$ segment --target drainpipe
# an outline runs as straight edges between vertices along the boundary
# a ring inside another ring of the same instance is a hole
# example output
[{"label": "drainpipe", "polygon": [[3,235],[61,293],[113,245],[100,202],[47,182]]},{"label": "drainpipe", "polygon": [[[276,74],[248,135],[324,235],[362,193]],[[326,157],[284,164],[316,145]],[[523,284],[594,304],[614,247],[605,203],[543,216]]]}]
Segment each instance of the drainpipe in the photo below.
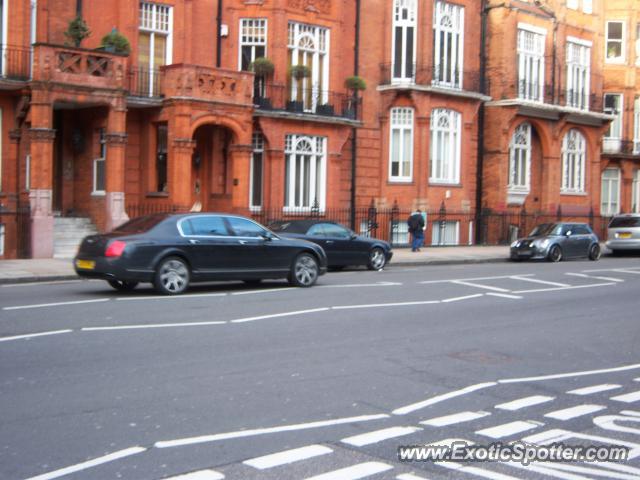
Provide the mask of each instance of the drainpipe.
[{"label": "drainpipe", "polygon": [[[482,224],[482,205],[483,183],[484,147],[484,102],[481,101],[478,111],[478,130],[477,153],[476,192],[476,214],[475,237],[476,243],[482,240],[483,225]],[[487,5],[487,0],[482,0],[481,5],[481,32],[480,57],[480,94],[486,94],[486,43],[487,17],[489,9]]]},{"label": "drainpipe", "polygon": [[82,15],[82,0],[77,0],[76,3],[76,15],[77,17],[81,17]]},{"label": "drainpipe", "polygon": [[[350,228],[355,231],[356,227],[355,222],[356,224],[356,176],[357,138],[357,127],[352,127],[352,137],[351,182],[350,215]],[[358,75],[359,69],[359,47],[360,25],[360,6],[361,0],[356,0],[355,34],[354,59],[354,75]],[[358,94],[356,89],[353,93],[354,100],[356,100],[355,106],[357,111],[357,100]]]},{"label": "drainpipe", "polygon": [[216,19],[217,23],[217,31],[216,54],[216,67],[219,68],[221,67],[221,42],[222,36],[221,32],[222,28],[222,20],[223,4],[223,0],[218,0],[217,17]]}]

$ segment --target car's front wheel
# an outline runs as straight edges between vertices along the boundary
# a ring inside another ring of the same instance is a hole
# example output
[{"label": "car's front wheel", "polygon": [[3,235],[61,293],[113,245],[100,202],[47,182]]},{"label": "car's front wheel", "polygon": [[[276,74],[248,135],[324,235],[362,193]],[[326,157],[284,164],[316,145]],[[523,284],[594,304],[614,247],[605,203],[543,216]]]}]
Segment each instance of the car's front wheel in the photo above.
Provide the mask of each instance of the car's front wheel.
[{"label": "car's front wheel", "polygon": [[120,291],[131,291],[136,288],[139,282],[135,281],[127,281],[113,280],[109,280],[108,283],[113,289]]},{"label": "car's front wheel", "polygon": [[547,258],[550,262],[554,262],[554,263],[562,261],[563,255],[561,248],[557,245],[553,245],[549,251]]},{"label": "car's front wheel", "polygon": [[601,249],[599,245],[598,244],[594,244],[590,247],[588,255],[589,260],[594,261],[596,261],[600,259],[601,255]]},{"label": "car's front wheel", "polygon": [[189,287],[190,277],[190,273],[189,268],[185,261],[178,257],[168,257],[161,261],[156,270],[154,280],[154,285],[157,291],[166,295],[175,295],[183,293]]},{"label": "car's front wheel", "polygon": [[319,269],[318,262],[314,256],[308,253],[301,253],[294,260],[289,277],[289,281],[293,286],[302,287],[310,287],[316,283],[319,273]]},{"label": "car's front wheel", "polygon": [[367,266],[368,270],[382,270],[386,263],[386,258],[384,253],[382,249],[378,247],[372,249],[369,255],[369,260]]}]

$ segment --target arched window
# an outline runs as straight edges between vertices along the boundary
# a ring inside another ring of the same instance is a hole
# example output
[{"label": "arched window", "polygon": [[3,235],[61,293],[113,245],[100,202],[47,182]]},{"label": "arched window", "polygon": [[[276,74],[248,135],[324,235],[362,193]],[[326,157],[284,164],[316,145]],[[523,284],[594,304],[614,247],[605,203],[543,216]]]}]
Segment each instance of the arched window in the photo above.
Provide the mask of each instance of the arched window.
[{"label": "arched window", "polygon": [[413,159],[413,125],[414,109],[405,107],[397,107],[391,109],[390,116],[391,120],[390,125],[390,148],[389,171],[389,179],[392,181],[411,181],[412,177]]},{"label": "arched window", "polygon": [[326,137],[305,136],[297,135],[286,135],[285,140],[285,154],[286,158],[285,173],[285,209],[310,209],[314,208],[324,212],[325,205],[326,185]]},{"label": "arched window", "polygon": [[433,53],[434,57],[433,72],[433,83],[456,88],[462,88],[464,16],[464,7],[445,2],[439,1],[435,3],[433,28],[434,32],[434,40]]},{"label": "arched window", "polygon": [[435,183],[458,184],[460,180],[460,144],[461,114],[455,111],[446,109],[433,109],[431,117],[431,143],[430,166],[430,182]]},{"label": "arched window", "polygon": [[530,188],[531,148],[531,125],[528,123],[523,123],[517,127],[511,139],[509,155],[510,156],[509,169],[509,180],[508,187],[509,191],[529,192]]},{"label": "arched window", "polygon": [[329,30],[325,28],[293,22],[288,23],[288,46],[289,66],[305,66],[309,71],[308,77],[290,79],[290,100],[303,102],[304,110],[315,110],[316,105],[328,102],[327,96],[329,73],[329,64],[328,60],[329,46]]},{"label": "arched window", "polygon": [[577,129],[571,129],[565,136],[563,140],[562,153],[562,184],[561,193],[583,193],[585,188],[586,143],[584,136]]},{"label": "arched window", "polygon": [[415,74],[417,28],[416,17],[417,9],[416,0],[394,0],[393,5],[393,23],[392,46],[392,73],[394,81],[413,81]]}]

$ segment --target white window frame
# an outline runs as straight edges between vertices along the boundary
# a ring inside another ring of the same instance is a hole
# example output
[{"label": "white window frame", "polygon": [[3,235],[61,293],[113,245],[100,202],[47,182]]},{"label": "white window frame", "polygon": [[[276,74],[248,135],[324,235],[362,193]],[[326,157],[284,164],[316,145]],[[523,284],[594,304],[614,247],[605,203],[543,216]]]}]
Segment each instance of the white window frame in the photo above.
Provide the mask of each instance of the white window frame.
[{"label": "white window frame", "polygon": [[[608,216],[617,215],[620,211],[620,198],[621,176],[621,169],[616,167],[617,168],[607,168],[602,172],[601,181],[601,215]],[[605,183],[607,186],[608,195],[605,199]]]},{"label": "white window frame", "polygon": [[[154,91],[155,74],[153,62],[154,58],[155,44],[155,39],[156,35],[166,36],[166,42],[165,65],[172,64],[173,35],[173,7],[169,5],[143,1],[139,1],[139,22],[138,26],[139,30],[150,34],[149,57],[149,64],[145,66],[149,71],[149,94],[158,93]],[[159,10],[166,9],[167,20],[165,29],[163,25],[164,22],[159,22]],[[148,13],[145,13],[145,7],[148,7]]]},{"label": "white window frame", "polygon": [[[441,1],[436,1],[434,8],[433,28],[434,32],[433,59],[433,78],[432,83],[439,86],[462,89],[463,85],[464,35],[464,7]],[[443,57],[443,65],[437,63]]]},{"label": "white window frame", "polygon": [[[417,52],[418,24],[417,20],[418,16],[418,2],[415,0],[393,0],[391,43],[391,75],[392,83],[413,83],[415,79]],[[413,28],[413,37],[411,61],[411,71],[407,72],[407,36],[409,28]],[[401,59],[396,58],[396,28],[400,28],[402,32],[402,42],[404,46]],[[396,64],[401,63],[400,75],[396,75]],[[402,15],[406,8],[407,18],[403,20]]]},{"label": "white window frame", "polygon": [[7,31],[8,27],[8,2],[2,2],[3,11],[2,9],[2,37],[0,40],[2,43],[2,50],[0,53],[2,55],[1,62],[0,76],[6,76],[6,70],[7,49],[8,33]]},{"label": "white window frame", "polygon": [[567,60],[566,103],[568,106],[584,110],[589,110],[590,80],[590,62],[592,42],[573,37],[567,37]]},{"label": "white window frame", "polygon": [[[246,46],[251,47],[251,61],[254,61],[256,57],[256,47],[264,47],[264,57],[267,57],[268,20],[265,18],[242,18],[239,20],[238,55],[238,70],[242,71],[242,49]],[[252,34],[245,34],[245,29],[254,29]],[[246,40],[246,37],[252,37],[252,40]]]},{"label": "white window frame", "polygon": [[546,29],[523,23],[518,23],[517,38],[518,80],[518,98],[529,101],[544,102],[545,68],[545,46],[547,33]]},{"label": "white window frame", "polygon": [[[623,134],[624,108],[624,95],[621,93],[608,92],[604,94],[603,104],[605,105],[605,112],[616,117],[610,124],[603,137],[603,151],[610,153],[615,153],[620,151]],[[612,111],[606,107],[607,102],[606,101],[609,96],[619,98],[618,110]]]},{"label": "white window frame", "polygon": [[30,191],[30,187],[31,183],[30,184],[31,177],[30,179],[31,171],[31,154],[27,154],[25,157],[25,191]]},{"label": "white window frame", "polygon": [[640,154],[640,96],[636,96],[634,99],[633,124],[633,154]]},{"label": "white window frame", "polygon": [[562,146],[562,179],[561,194],[585,194],[586,160],[586,140],[583,134],[577,129],[571,129],[564,135]]},{"label": "white window frame", "polygon": [[566,3],[566,7],[573,10],[578,10],[579,6],[579,0],[567,0]]},{"label": "white window frame", "polygon": [[[439,245],[460,245],[460,221],[436,221],[438,220],[432,222],[432,237],[431,242],[432,246]],[[442,230],[444,230],[444,239],[441,235]],[[444,224],[444,229],[440,229],[442,224]],[[447,241],[449,237],[454,241]],[[451,232],[452,228],[454,232]]]},{"label": "white window frame", "polygon": [[636,169],[633,176],[632,185],[632,213],[640,213],[640,169]]},{"label": "white window frame", "polygon": [[532,149],[532,127],[530,123],[526,122],[519,124],[511,138],[509,152],[509,174],[508,189],[509,193],[529,193],[530,189],[531,153]]},{"label": "white window frame", "polygon": [[[259,211],[262,209],[264,194],[264,137],[261,132],[255,132],[252,136],[252,156],[250,168],[250,182],[249,201],[250,209],[253,211]],[[254,204],[254,190],[256,183],[254,166],[256,153],[260,155],[261,170],[260,187],[260,204]]]},{"label": "white window frame", "polygon": [[[605,43],[604,41],[605,47],[604,57],[605,63],[615,63],[620,64],[625,63],[626,59],[625,48],[626,50],[626,21],[622,20],[607,20],[605,24]],[[616,39],[612,40],[609,39],[609,25],[614,23],[618,23],[622,24],[622,30],[621,34],[622,36],[620,40]],[[617,57],[608,57],[608,48],[610,42],[620,43],[621,47],[621,56]]]},{"label": "white window frame", "polygon": [[[317,199],[319,212],[324,212],[326,204],[327,137],[292,134],[287,134],[285,138],[285,195],[284,212],[300,212],[311,211]],[[309,181],[305,189],[305,169],[298,169],[296,165],[301,164],[308,159],[303,157],[308,157],[309,162],[308,177]],[[301,188],[296,196],[296,180],[300,182]],[[306,188],[309,192],[307,203],[304,198]]]},{"label": "white window frame", "polygon": [[635,58],[636,56],[635,62],[636,66],[640,66],[640,23],[639,21],[636,25],[635,49]]},{"label": "white window frame", "polygon": [[[389,159],[389,164],[388,177],[390,182],[411,182],[413,173],[414,129],[414,109],[409,107],[395,107],[390,110]],[[398,158],[394,158],[394,152],[395,142],[394,138],[397,138],[399,143],[397,146]],[[394,164],[397,164],[398,170],[398,175],[393,175]],[[409,152],[405,151],[407,143],[409,146]],[[408,134],[409,141],[404,141]],[[406,167],[408,164],[408,174],[406,174]]]},{"label": "white window frame", "polygon": [[[105,129],[101,127],[99,136],[100,148],[100,153],[98,157],[93,160],[92,191],[92,195],[96,196],[100,196],[105,195],[106,183],[106,152],[107,148],[105,134]],[[102,162],[104,175],[105,189],[97,189],[98,171],[98,165]]]},{"label": "white window frame", "polygon": [[462,115],[458,112],[453,110],[442,108],[436,108],[431,112],[430,131],[430,175],[429,182],[433,184],[460,184],[461,147],[461,121]]},{"label": "white window frame", "polygon": [[583,13],[588,14],[592,14],[593,12],[593,4],[592,0],[582,0],[582,9]]},{"label": "white window frame", "polygon": [[33,75],[34,61],[33,63],[34,50],[33,46],[37,40],[37,10],[38,4],[37,0],[31,0],[30,3],[30,79]]},{"label": "white window frame", "polygon": [[1,223],[0,224],[0,256],[4,256],[5,244],[5,224]]}]

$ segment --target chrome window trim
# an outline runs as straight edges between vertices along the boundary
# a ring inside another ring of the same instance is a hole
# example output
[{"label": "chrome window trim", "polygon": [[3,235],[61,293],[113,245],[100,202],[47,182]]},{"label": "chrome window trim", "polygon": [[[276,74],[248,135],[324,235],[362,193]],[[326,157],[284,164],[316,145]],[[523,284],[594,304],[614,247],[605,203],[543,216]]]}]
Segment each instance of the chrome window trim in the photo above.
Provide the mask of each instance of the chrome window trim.
[{"label": "chrome window trim", "polygon": [[280,240],[280,238],[272,231],[249,218],[237,215],[224,215],[212,213],[210,214],[205,214],[191,215],[180,219],[177,223],[177,228],[181,237],[186,238],[207,238],[252,239],[259,239],[264,237],[228,235],[195,235],[197,234],[189,235],[185,234],[182,228],[182,223],[193,218],[204,217],[218,217],[223,219],[236,218],[248,221],[268,232],[272,235],[272,240]]}]

